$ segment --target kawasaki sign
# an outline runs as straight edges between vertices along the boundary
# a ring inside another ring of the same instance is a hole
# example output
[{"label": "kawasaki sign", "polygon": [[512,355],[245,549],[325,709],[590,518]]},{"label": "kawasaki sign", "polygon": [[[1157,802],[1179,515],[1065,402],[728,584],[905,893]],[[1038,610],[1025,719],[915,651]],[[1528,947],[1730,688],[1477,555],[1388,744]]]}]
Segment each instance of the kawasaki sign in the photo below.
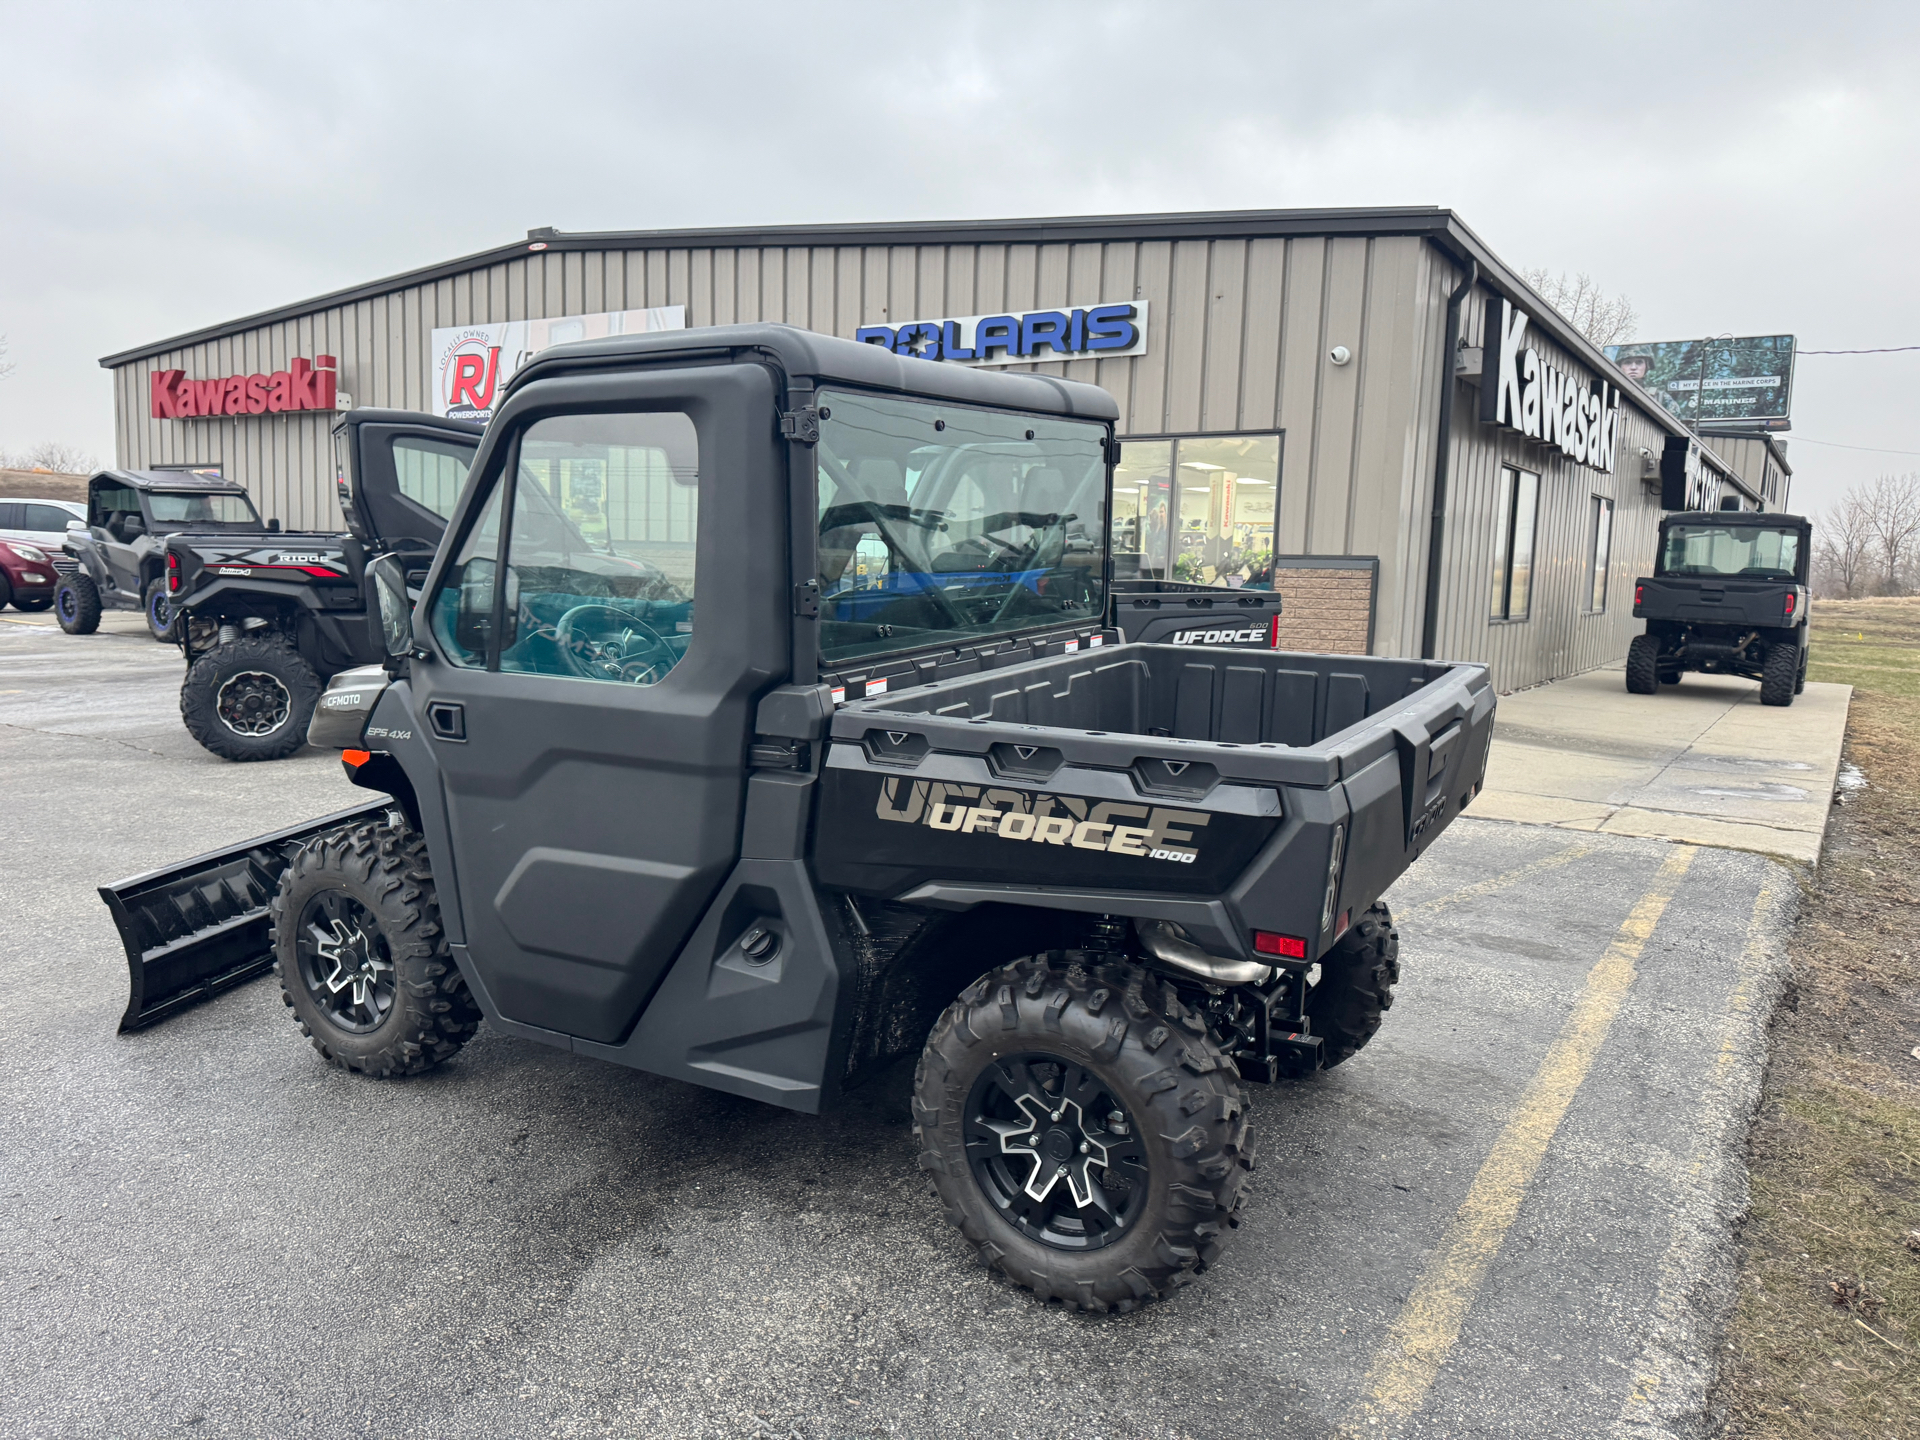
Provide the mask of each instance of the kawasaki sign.
[{"label": "kawasaki sign", "polygon": [[1487,299],[1484,324],[1480,420],[1515,431],[1528,439],[1554,446],[1576,463],[1607,473],[1614,469],[1621,413],[1620,392],[1607,382],[1590,380],[1545,361],[1534,348],[1523,344],[1531,317],[1500,296]]}]

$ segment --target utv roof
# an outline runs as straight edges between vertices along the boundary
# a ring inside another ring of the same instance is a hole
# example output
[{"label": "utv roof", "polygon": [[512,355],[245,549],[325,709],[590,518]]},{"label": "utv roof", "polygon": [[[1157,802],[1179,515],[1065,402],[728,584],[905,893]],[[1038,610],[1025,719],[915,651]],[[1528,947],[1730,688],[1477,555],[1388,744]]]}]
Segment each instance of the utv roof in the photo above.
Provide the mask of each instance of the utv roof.
[{"label": "utv roof", "polygon": [[666,361],[676,356],[713,359],[726,352],[757,352],[794,379],[806,378],[957,402],[1054,414],[1098,421],[1118,421],[1120,412],[1112,396],[1098,386],[1049,376],[898,356],[886,348],[823,335],[784,325],[749,324],[647,333],[565,343],[543,351],[513,376],[506,396],[535,380],[629,364]]},{"label": "utv roof", "polygon": [[198,475],[191,472],[149,470],[110,469],[96,472],[93,480],[112,479],[137,490],[149,492],[247,494],[245,487],[236,482],[219,477]]},{"label": "utv roof", "polygon": [[1728,511],[1676,512],[1664,516],[1661,523],[1665,526],[1676,524],[1712,524],[1719,525],[1789,527],[1810,530],[1812,522],[1807,518],[1783,512]]}]

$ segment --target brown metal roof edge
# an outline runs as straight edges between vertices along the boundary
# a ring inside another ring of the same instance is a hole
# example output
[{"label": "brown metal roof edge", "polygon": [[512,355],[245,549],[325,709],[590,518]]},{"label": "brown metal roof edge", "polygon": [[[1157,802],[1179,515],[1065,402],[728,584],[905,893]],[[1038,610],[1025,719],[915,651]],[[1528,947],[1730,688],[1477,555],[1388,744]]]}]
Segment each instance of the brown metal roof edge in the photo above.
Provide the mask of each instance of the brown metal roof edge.
[{"label": "brown metal roof edge", "polygon": [[545,252],[874,244],[892,245],[1034,243],[1330,235],[1435,235],[1458,223],[1450,210],[1438,207],[1374,207],[1157,213],[1135,215],[915,222],[871,222],[793,226],[597,232],[530,232],[530,238],[198,329],[100,358],[100,366],[110,369],[158,354],[206,342]]}]

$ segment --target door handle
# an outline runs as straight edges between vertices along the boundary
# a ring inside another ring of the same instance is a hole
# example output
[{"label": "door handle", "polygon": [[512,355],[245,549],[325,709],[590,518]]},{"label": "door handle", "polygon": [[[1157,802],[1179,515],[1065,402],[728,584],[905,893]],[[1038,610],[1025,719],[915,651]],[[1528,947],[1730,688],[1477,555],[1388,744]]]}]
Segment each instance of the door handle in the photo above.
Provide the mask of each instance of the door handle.
[{"label": "door handle", "polygon": [[466,742],[466,736],[463,706],[459,703],[443,701],[429,702],[427,713],[430,727],[437,738],[447,741]]}]

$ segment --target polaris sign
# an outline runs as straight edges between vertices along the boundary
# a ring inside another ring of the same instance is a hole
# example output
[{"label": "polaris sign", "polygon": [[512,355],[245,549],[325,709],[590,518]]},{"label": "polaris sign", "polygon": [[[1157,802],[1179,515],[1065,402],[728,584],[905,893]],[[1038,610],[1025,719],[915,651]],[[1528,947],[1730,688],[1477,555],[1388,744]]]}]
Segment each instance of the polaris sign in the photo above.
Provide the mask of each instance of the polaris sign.
[{"label": "polaris sign", "polygon": [[887,347],[899,355],[973,365],[1005,365],[1075,359],[1112,359],[1145,353],[1147,305],[1138,301],[1089,307],[905,322],[900,326],[874,325],[856,329],[855,341]]},{"label": "polaris sign", "polygon": [[1619,391],[1605,381],[1591,382],[1544,361],[1533,347],[1521,346],[1531,317],[1500,296],[1487,299],[1484,325],[1480,420],[1514,430],[1529,439],[1555,446],[1576,463],[1610,474],[1614,468],[1621,412]]}]

